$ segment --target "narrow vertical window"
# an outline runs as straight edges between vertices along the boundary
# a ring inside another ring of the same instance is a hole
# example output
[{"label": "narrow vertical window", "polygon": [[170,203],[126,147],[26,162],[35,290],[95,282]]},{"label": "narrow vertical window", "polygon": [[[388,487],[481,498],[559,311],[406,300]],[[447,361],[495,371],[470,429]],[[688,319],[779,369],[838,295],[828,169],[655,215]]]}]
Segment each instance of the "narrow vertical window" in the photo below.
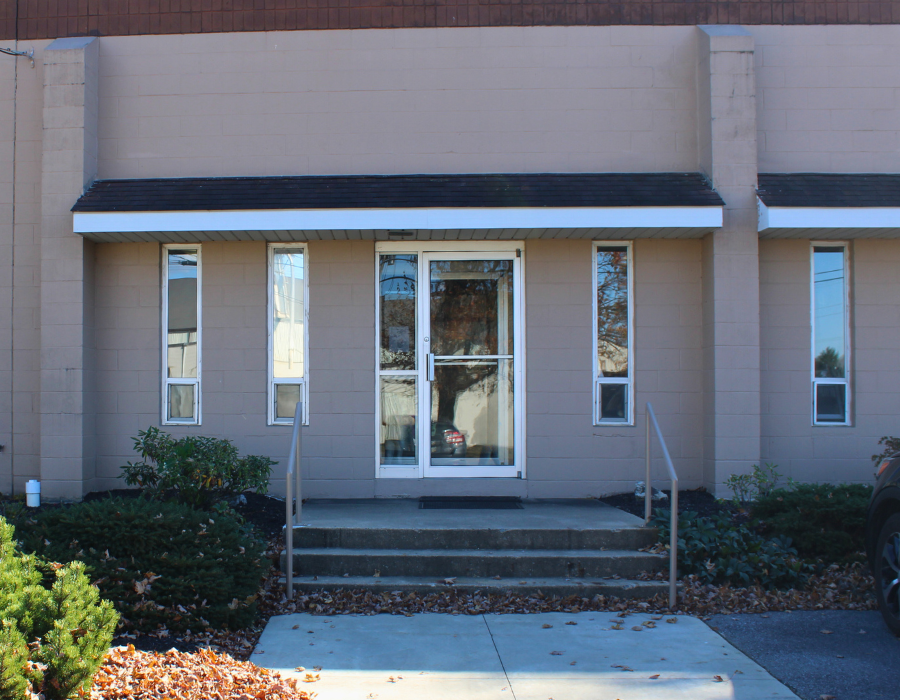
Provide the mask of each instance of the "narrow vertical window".
[{"label": "narrow vertical window", "polygon": [[632,312],[631,306],[632,286],[631,243],[614,245],[594,244],[595,311],[594,410],[594,424],[604,424],[608,423],[633,424]]},{"label": "narrow vertical window", "polygon": [[200,247],[165,246],[164,250],[163,279],[164,378],[163,387],[163,424],[200,424],[200,369],[201,365],[200,334],[201,305],[200,298]]},{"label": "narrow vertical window", "polygon": [[293,424],[297,404],[300,403],[304,424],[308,423],[306,358],[307,354],[307,304],[306,248],[297,244],[278,244],[269,246],[269,381],[269,424]]},{"label": "narrow vertical window", "polygon": [[849,425],[849,305],[847,251],[847,245],[814,245],[812,249],[811,273],[812,281],[811,299],[812,341],[812,403],[813,423],[817,425]]},{"label": "narrow vertical window", "polygon": [[378,298],[379,332],[380,429],[379,448],[381,465],[407,466],[418,464],[418,443],[417,341],[416,307],[418,256],[414,254],[380,254],[379,259],[379,294]]}]

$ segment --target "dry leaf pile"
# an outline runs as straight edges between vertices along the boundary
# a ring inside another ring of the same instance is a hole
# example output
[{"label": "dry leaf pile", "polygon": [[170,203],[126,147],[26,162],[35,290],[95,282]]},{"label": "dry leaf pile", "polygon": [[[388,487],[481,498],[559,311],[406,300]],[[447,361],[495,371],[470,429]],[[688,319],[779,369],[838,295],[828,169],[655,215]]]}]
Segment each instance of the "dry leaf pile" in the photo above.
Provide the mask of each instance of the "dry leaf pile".
[{"label": "dry leaf pile", "polygon": [[301,690],[298,680],[282,677],[277,673],[208,649],[202,649],[194,653],[182,653],[173,649],[163,654],[136,651],[133,646],[112,648],[95,678],[91,693],[91,700],[310,700],[315,694]]}]

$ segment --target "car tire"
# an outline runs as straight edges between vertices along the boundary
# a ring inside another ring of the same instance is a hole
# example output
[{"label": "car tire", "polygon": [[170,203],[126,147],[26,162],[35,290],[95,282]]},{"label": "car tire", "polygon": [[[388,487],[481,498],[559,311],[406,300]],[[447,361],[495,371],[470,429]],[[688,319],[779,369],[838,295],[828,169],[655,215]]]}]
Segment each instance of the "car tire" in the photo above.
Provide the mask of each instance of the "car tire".
[{"label": "car tire", "polygon": [[879,533],[875,553],[874,571],[875,581],[875,591],[879,609],[885,622],[894,634],[900,636],[900,514],[894,514],[884,522]]}]

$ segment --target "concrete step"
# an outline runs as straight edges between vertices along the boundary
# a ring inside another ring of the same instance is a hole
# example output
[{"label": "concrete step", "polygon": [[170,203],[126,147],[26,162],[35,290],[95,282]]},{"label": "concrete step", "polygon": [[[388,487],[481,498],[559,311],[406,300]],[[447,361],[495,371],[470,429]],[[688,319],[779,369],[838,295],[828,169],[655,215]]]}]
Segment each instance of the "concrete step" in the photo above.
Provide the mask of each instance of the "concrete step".
[{"label": "concrete step", "polygon": [[[661,571],[667,561],[665,556],[630,550],[605,550],[511,549],[497,550],[429,549],[392,550],[337,548],[294,549],[294,573],[298,576],[353,576],[372,577],[377,574],[383,577],[432,577],[436,579],[451,577],[469,577],[489,579],[496,576],[521,579],[534,578],[583,578],[617,576],[629,578],[643,572]],[[286,564],[282,560],[282,571]]]},{"label": "concrete step", "polygon": [[656,528],[634,527],[584,529],[562,528],[424,528],[322,527],[308,525],[293,528],[294,547],[300,548],[395,549],[411,550],[420,549],[471,549],[475,550],[524,549],[578,549],[637,549],[654,544],[658,538]]},{"label": "concrete step", "polygon": [[328,591],[362,589],[375,593],[414,592],[425,595],[452,591],[503,595],[510,592],[525,595],[540,593],[550,596],[566,597],[573,596],[588,598],[598,595],[635,599],[650,598],[658,594],[668,595],[668,582],[601,578],[577,579],[555,578],[500,579],[471,577],[459,577],[449,584],[442,580],[424,577],[322,576],[302,576],[293,578],[295,591],[307,593],[323,590]]}]

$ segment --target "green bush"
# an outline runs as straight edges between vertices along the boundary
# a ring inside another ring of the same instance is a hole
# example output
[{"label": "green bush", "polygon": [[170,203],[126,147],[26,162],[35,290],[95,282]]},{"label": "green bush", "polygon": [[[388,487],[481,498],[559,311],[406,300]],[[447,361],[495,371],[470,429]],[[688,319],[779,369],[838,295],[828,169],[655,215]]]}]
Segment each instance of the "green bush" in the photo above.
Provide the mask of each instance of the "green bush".
[{"label": "green bush", "polygon": [[40,691],[47,700],[58,700],[74,697],[87,690],[111,642],[118,616],[109,602],[100,600],[98,592],[85,575],[83,562],[73,562],[67,565],[46,564],[33,555],[24,555],[16,549],[13,527],[0,516],[0,700],[20,700]]},{"label": "green bush", "polygon": [[872,460],[876,467],[884,460],[887,459],[900,452],[900,438],[889,436],[884,436],[878,441],[877,445],[884,446],[884,450],[880,453],[872,456]]},{"label": "green bush", "polygon": [[767,463],[761,467],[754,463],[751,474],[732,475],[725,480],[725,484],[732,492],[733,496],[732,500],[735,506],[743,507],[758,498],[766,496],[775,488],[782,477],[775,464]]},{"label": "green bush", "polygon": [[[758,584],[768,589],[796,587],[805,583],[812,568],[799,559],[789,540],[778,538],[767,539],[757,534],[744,524],[737,525],[727,516],[700,517],[694,512],[684,512],[679,515],[678,530],[678,562],[681,575],[696,574],[703,583],[728,584],[743,586]],[[653,525],[658,528],[661,542],[668,543],[670,535],[670,511],[657,508],[654,514]]]},{"label": "green bush", "polygon": [[831,562],[846,560],[864,549],[865,515],[873,487],[866,485],[799,484],[790,489],[779,489],[756,501],[752,507],[751,516],[759,521],[758,525],[762,533],[790,538],[801,557],[810,559],[821,558]]},{"label": "green bush", "polygon": [[60,561],[82,561],[104,596],[113,601],[127,628],[150,630],[163,626],[175,631],[225,627],[238,628],[251,624],[254,620],[258,587],[269,566],[264,544],[243,530],[241,524],[224,512],[208,513],[173,502],[157,502],[138,499],[108,499],[40,512],[25,533],[24,545],[41,555]]},{"label": "green bush", "polygon": [[254,455],[240,457],[237,448],[227,439],[192,436],[176,439],[154,427],[140,431],[134,441],[134,449],[142,456],[142,462],[128,462],[123,468],[125,484],[140,487],[153,496],[174,492],[180,501],[203,509],[226,496],[248,490],[266,493],[273,465],[278,464],[267,457]]}]

